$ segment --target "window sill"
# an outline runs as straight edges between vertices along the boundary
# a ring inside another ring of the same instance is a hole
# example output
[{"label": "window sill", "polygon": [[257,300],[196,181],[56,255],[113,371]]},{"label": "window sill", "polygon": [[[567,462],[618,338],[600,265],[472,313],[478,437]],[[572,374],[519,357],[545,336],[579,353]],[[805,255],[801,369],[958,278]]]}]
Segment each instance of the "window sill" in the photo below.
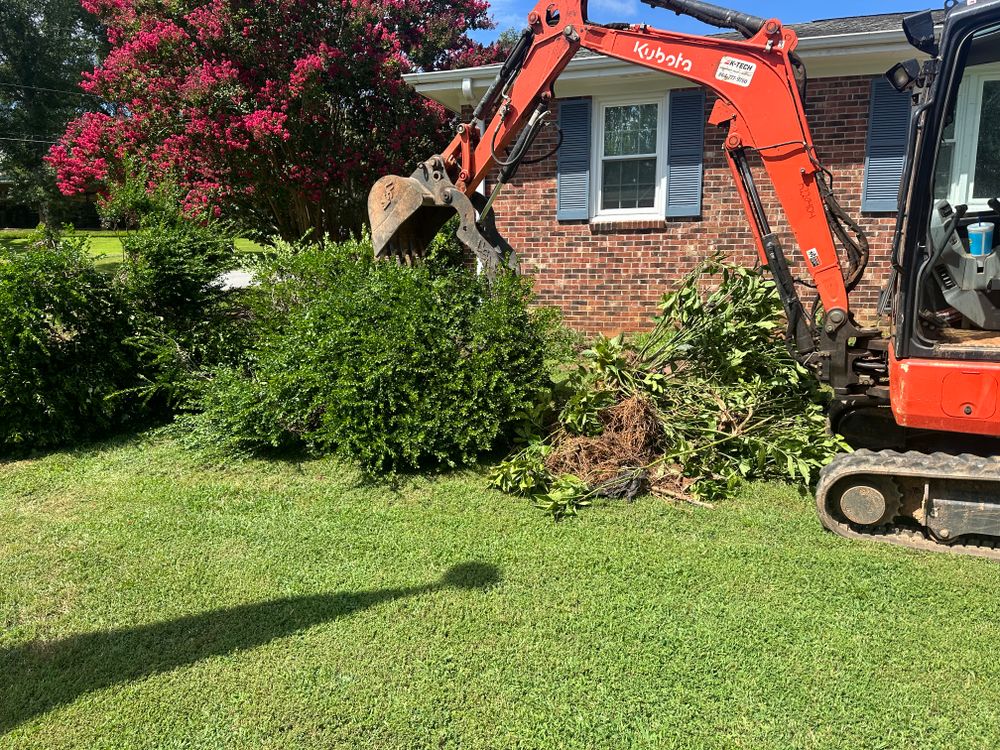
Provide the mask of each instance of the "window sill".
[{"label": "window sill", "polygon": [[591,217],[590,222],[592,225],[605,224],[618,224],[628,222],[651,222],[662,221],[664,217],[663,213],[653,211],[648,213],[622,214],[609,214],[599,215]]},{"label": "window sill", "polygon": [[627,231],[652,231],[666,229],[667,223],[662,216],[634,216],[630,217],[594,217],[589,222],[592,233],[597,234],[606,234]]}]

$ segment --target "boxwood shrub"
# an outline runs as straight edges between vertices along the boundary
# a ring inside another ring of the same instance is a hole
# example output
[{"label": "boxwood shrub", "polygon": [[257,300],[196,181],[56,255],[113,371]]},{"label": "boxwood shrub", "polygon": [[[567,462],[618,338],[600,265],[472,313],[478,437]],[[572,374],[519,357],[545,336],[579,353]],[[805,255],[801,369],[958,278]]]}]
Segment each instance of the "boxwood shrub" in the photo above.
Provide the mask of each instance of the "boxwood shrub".
[{"label": "boxwood shrub", "polygon": [[239,296],[226,294],[213,282],[220,270],[233,265],[232,241],[216,225],[161,214],[124,238],[126,258],[114,274],[100,272],[91,259],[86,238],[40,227],[24,246],[0,247],[0,454],[68,445],[166,419],[197,390],[206,368],[241,360],[245,344],[241,336],[250,330]]},{"label": "boxwood shrub", "polygon": [[122,426],[131,417],[133,405],[128,397],[115,396],[135,383],[134,351],[126,343],[131,331],[129,307],[108,276],[96,270],[82,238],[45,239],[38,236],[24,248],[0,249],[0,451],[5,453],[62,445],[108,433]]},{"label": "boxwood shrub", "polygon": [[544,320],[529,307],[531,292],[527,281],[509,274],[491,284],[468,269],[435,262],[411,267],[373,260],[370,242],[357,241],[321,246],[281,246],[276,258],[260,271],[263,283],[254,294],[255,343],[241,367],[218,368],[194,407],[199,413],[184,420],[195,443],[239,451],[297,447],[316,452],[336,452],[355,460],[370,472],[391,472],[468,463],[507,438],[522,412],[535,401],[546,378]]},{"label": "boxwood shrub", "polygon": [[227,293],[215,282],[219,275],[237,265],[231,228],[209,221],[191,221],[175,213],[160,209],[145,216],[140,228],[123,236],[124,261],[118,270],[116,284],[131,305],[133,333],[129,341],[138,358],[140,384],[134,393],[143,400],[147,413],[164,418],[189,398],[191,389],[196,388],[204,369],[238,360],[245,346],[243,335],[247,329],[241,296]]}]

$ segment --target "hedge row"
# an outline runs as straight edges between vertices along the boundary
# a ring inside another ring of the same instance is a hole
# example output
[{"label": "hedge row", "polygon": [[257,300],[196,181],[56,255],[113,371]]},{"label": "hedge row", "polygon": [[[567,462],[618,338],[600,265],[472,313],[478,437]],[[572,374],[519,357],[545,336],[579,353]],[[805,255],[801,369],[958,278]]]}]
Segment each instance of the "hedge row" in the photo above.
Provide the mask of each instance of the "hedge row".
[{"label": "hedge row", "polygon": [[507,440],[544,388],[547,314],[531,310],[529,283],[511,275],[490,284],[467,269],[445,261],[452,249],[442,245],[432,262],[414,268],[373,261],[370,243],[364,241],[280,246],[255,264],[258,285],[229,294],[212,281],[235,261],[231,243],[219,228],[168,217],[154,218],[125,238],[126,261],[112,277],[96,271],[82,239],[39,237],[28,247],[0,255],[0,448],[6,453],[68,445],[179,415],[187,441],[232,453],[290,449],[343,454],[375,473],[468,463]]}]

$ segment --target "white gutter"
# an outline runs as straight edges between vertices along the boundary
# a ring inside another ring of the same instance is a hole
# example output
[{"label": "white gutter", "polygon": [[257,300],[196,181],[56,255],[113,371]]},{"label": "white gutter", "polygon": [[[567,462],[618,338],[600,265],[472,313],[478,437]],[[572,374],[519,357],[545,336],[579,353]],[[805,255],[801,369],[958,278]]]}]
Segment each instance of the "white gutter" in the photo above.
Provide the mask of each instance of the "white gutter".
[{"label": "white gutter", "polygon": [[[822,78],[851,75],[879,75],[898,61],[918,54],[906,41],[901,29],[808,37],[799,40],[797,50],[806,65],[810,78]],[[626,89],[647,90],[651,87],[666,89],[690,86],[690,82],[613,58],[598,56],[572,59],[556,82],[556,94],[561,97],[576,96]],[[407,74],[402,78],[420,93],[456,112],[463,106],[475,104],[495,78],[500,64],[479,67]]]}]

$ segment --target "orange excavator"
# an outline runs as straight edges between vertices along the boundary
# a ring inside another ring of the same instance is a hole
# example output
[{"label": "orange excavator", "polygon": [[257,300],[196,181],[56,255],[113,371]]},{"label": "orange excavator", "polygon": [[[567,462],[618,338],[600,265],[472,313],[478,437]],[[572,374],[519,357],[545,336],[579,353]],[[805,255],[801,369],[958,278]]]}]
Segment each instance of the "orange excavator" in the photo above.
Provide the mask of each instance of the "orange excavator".
[{"label": "orange excavator", "polygon": [[[490,274],[511,261],[512,250],[496,229],[491,203],[515,173],[548,116],[557,77],[581,47],[685,79],[716,94],[708,122],[725,130],[724,150],[763,265],[773,277],[786,316],[788,345],[833,393],[829,424],[858,450],[837,457],[821,474],[816,497],[818,515],[824,527],[846,538],[873,539],[921,549],[944,549],[1000,559],[1000,433],[1000,250],[994,252],[990,227],[1000,221],[1000,0],[949,5],[940,31],[928,10],[903,20],[904,35],[924,57],[899,63],[885,75],[897,90],[910,92],[913,103],[892,252],[892,273],[880,300],[880,311],[891,318],[889,333],[857,324],[849,299],[865,272],[869,251],[864,233],[839,205],[831,189],[831,178],[814,146],[804,112],[807,73],[795,50],[797,34],[774,19],[764,19],[697,0],[643,0],[648,3],[739,34],[742,38],[686,35],[628,23],[597,24],[587,20],[586,0],[542,0],[528,15],[528,24],[482,100],[445,149],[419,165],[410,177],[385,176],[372,187],[368,204],[376,255],[414,260],[450,217],[458,214],[458,237]],[[798,284],[754,182],[750,158],[758,160],[772,184],[809,279]],[[499,169],[488,200],[475,190],[494,169]],[[797,289],[813,286],[819,301],[806,309]]]}]

